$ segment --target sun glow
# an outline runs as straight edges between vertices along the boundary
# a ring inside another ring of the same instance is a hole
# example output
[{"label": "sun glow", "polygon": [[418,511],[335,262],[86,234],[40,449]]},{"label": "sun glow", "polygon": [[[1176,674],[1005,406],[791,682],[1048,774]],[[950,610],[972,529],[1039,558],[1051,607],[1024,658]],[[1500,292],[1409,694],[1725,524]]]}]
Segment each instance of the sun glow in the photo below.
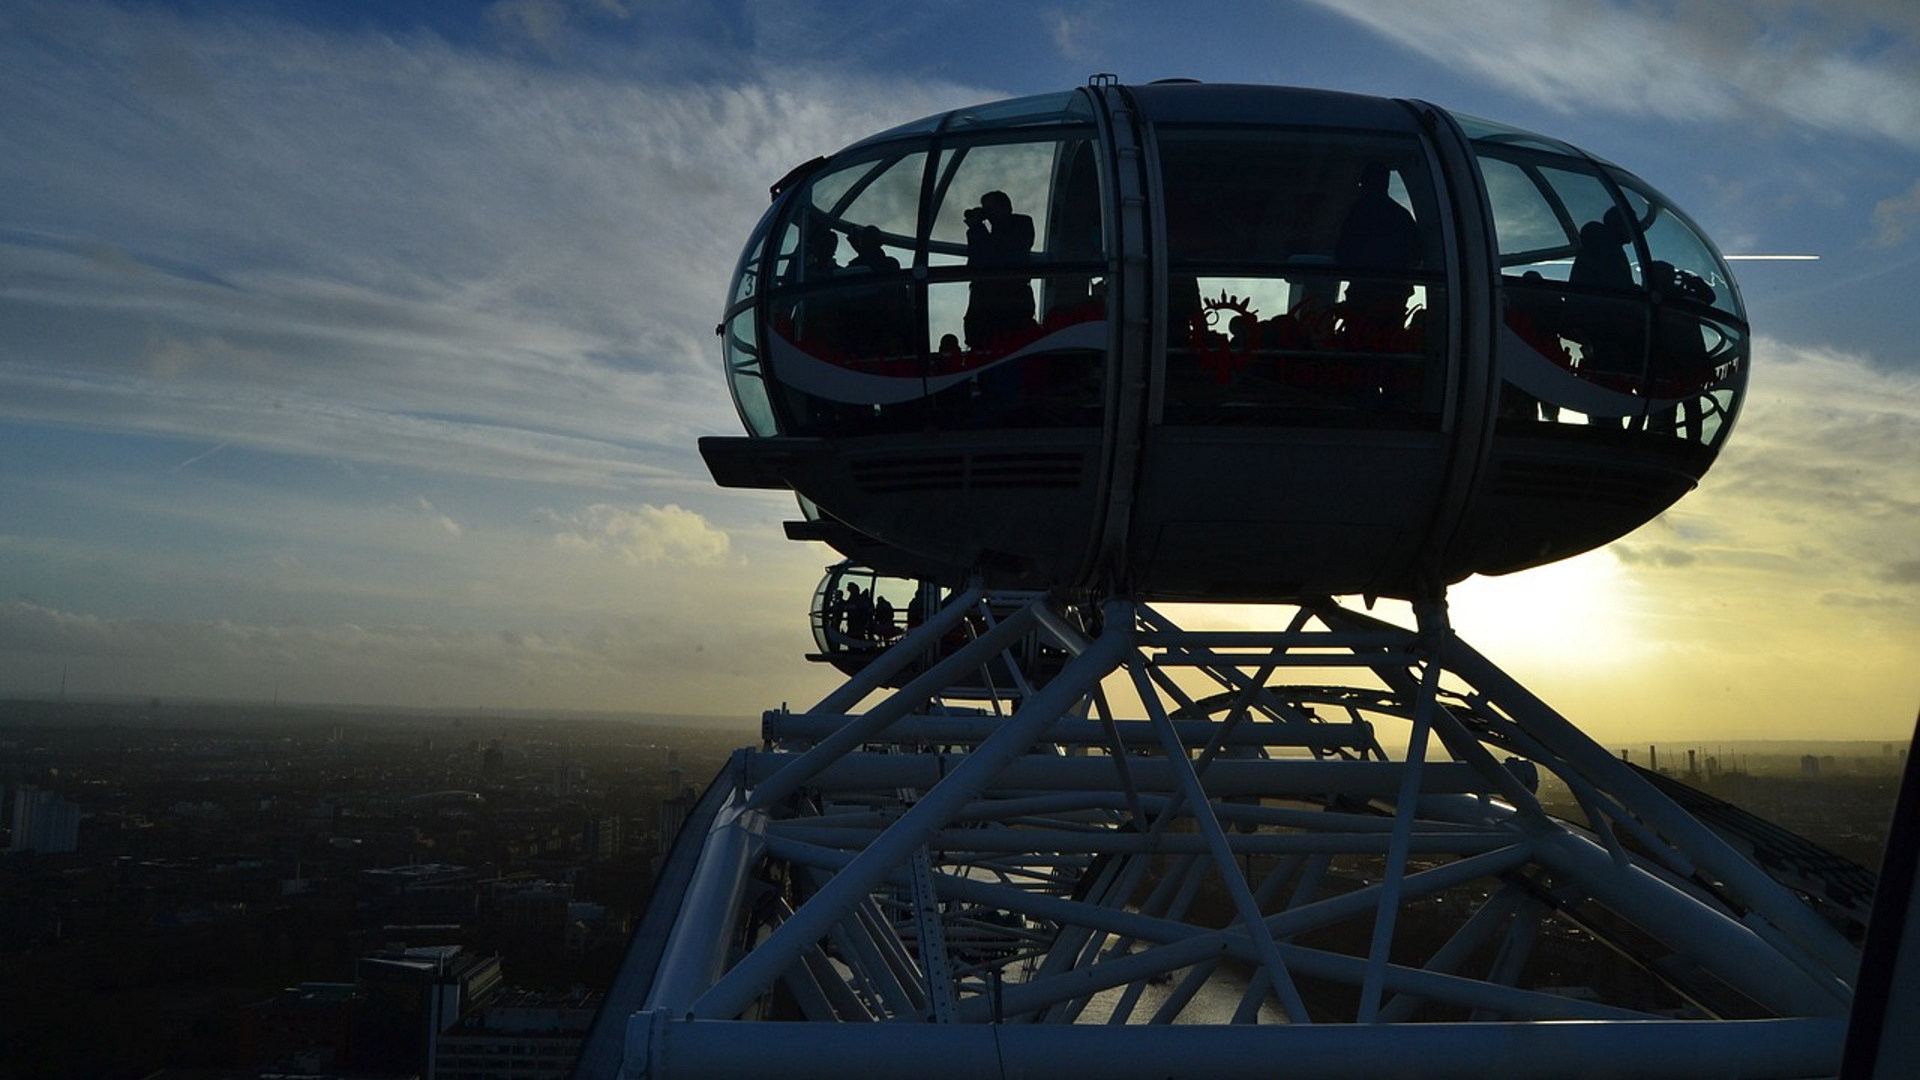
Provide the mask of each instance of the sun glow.
[{"label": "sun glow", "polygon": [[[1603,549],[1533,569],[1498,577],[1475,576],[1448,589],[1448,619],[1459,638],[1498,664],[1514,664],[1536,669],[1550,665],[1590,670],[1639,661],[1655,648],[1634,630],[1643,614],[1639,585],[1614,555]],[[1178,622],[1195,628],[1279,630],[1293,612],[1285,607],[1265,605],[1166,604],[1161,606]],[[1361,607],[1380,619],[1412,629],[1416,622],[1410,603],[1383,599],[1367,608],[1356,597],[1345,597],[1341,604]]]},{"label": "sun glow", "polygon": [[1604,549],[1502,577],[1473,577],[1449,591],[1449,616],[1456,633],[1467,643],[1497,663],[1532,669],[1576,666],[1591,672],[1641,660],[1652,647],[1634,631],[1639,586],[1615,557]]}]

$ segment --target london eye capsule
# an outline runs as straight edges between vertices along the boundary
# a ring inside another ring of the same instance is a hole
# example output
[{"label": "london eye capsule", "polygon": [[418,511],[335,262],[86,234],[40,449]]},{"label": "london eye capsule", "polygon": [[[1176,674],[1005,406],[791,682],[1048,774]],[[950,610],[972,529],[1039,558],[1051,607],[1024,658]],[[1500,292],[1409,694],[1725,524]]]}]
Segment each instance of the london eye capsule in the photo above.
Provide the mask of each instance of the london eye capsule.
[{"label": "london eye capsule", "polygon": [[[910,579],[884,574],[847,559],[828,567],[814,591],[808,617],[816,648],[806,659],[827,663],[852,676],[928,622],[949,602],[963,603],[968,609],[881,682],[890,688],[902,687],[986,632],[990,626],[1010,616],[1028,598],[976,593],[971,601],[957,601],[933,579]],[[943,698],[1017,701],[1028,688],[1044,684],[1063,666],[1068,654],[1041,634],[1031,631],[1021,634],[988,664],[952,675],[942,692]]]},{"label": "london eye capsule", "polygon": [[1426,596],[1473,573],[1503,574],[1593,549],[1647,522],[1696,484],[1724,442],[1746,387],[1750,342],[1739,294],[1722,256],[1687,217],[1640,178],[1562,142],[1413,101],[1290,88],[1180,82],[1133,86],[1100,79],[1081,89],[957,110],[881,133],[798,168],[780,182],[739,263],[721,329],[731,390],[748,435],[701,440],[710,470],[722,485],[790,488],[817,511],[812,534],[873,565],[876,550],[1006,587],[1112,591],[1146,599],[1269,602],[1327,594]]}]

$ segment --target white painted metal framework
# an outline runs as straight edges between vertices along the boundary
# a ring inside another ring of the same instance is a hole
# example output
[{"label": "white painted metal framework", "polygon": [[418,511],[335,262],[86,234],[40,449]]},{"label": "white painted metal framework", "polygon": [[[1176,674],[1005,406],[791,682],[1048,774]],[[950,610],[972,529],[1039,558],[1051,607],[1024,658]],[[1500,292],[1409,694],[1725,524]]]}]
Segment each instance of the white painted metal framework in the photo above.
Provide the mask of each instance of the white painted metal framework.
[{"label": "white painted metal framework", "polygon": [[[740,751],[715,783],[676,849],[615,997],[628,1002],[620,1077],[1234,1077],[1811,1077],[1837,1072],[1860,953],[1846,910],[1781,882],[1633,766],[1609,753],[1451,633],[1443,603],[1420,606],[1412,630],[1329,601],[1300,606],[1284,630],[1184,631],[1158,610],[1129,601],[1068,608],[1045,596],[986,598],[965,592],[811,710],[768,714],[764,749]],[[1008,646],[1034,634],[1072,657],[1044,686],[1009,665],[994,675],[1004,697],[957,706],[942,689],[1002,663]],[[929,665],[929,651],[958,632],[971,642]]]}]

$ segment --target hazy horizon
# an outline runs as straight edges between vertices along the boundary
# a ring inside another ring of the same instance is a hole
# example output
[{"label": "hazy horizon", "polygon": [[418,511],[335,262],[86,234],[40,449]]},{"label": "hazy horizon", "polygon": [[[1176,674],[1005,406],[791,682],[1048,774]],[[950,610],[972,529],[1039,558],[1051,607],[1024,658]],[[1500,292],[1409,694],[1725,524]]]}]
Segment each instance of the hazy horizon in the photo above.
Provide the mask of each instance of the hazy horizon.
[{"label": "hazy horizon", "polygon": [[[721,730],[737,729],[744,735],[760,731],[761,713],[746,716],[660,712],[642,709],[616,710],[552,708],[490,708],[483,706],[410,706],[255,699],[194,698],[131,694],[69,695],[66,700],[0,690],[0,709],[16,703],[47,706],[138,708],[157,701],[160,714],[172,714],[198,707],[219,710],[267,710],[321,716],[338,713],[361,717],[456,721],[580,722]],[[1817,747],[1886,748],[1902,751],[1912,748],[1914,732],[1884,737],[1819,737],[1814,735],[1756,738],[1690,736],[1682,732],[1628,732],[1597,741],[1615,751],[1630,750],[1636,763],[1645,764],[1645,750],[1649,745],[1701,750],[1732,747],[1748,753],[1795,752]],[[1382,732],[1384,743],[1396,747],[1395,732]],[[14,721],[0,712],[0,731]],[[141,717],[156,722],[175,718],[169,715]],[[1140,720],[1144,717],[1119,717],[1124,720]]]}]

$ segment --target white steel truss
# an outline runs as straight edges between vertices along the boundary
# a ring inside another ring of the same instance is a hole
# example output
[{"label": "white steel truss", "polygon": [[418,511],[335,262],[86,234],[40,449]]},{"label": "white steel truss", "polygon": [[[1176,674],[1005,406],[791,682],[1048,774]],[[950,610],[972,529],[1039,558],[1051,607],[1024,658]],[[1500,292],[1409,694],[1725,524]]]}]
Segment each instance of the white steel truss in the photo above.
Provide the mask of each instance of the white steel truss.
[{"label": "white steel truss", "polygon": [[[1302,606],[1284,630],[1184,631],[1155,608],[1117,599],[1094,609],[966,592],[811,710],[767,714],[764,749],[738,751],[691,821],[622,977],[629,1005],[621,1077],[1138,1076],[1455,1077],[1809,1077],[1837,1072],[1860,953],[1846,910],[1778,880],[1644,773],[1609,753],[1451,633],[1443,603],[1418,605],[1411,630],[1326,600]],[[989,708],[948,706],[941,688],[976,674],[1029,634],[1070,657],[1051,679],[997,678],[1015,690]],[[930,648],[971,626],[971,642],[934,663]],[[1571,812],[1550,813],[1542,797],[1550,789]],[[860,713],[849,709],[903,681]]]}]

